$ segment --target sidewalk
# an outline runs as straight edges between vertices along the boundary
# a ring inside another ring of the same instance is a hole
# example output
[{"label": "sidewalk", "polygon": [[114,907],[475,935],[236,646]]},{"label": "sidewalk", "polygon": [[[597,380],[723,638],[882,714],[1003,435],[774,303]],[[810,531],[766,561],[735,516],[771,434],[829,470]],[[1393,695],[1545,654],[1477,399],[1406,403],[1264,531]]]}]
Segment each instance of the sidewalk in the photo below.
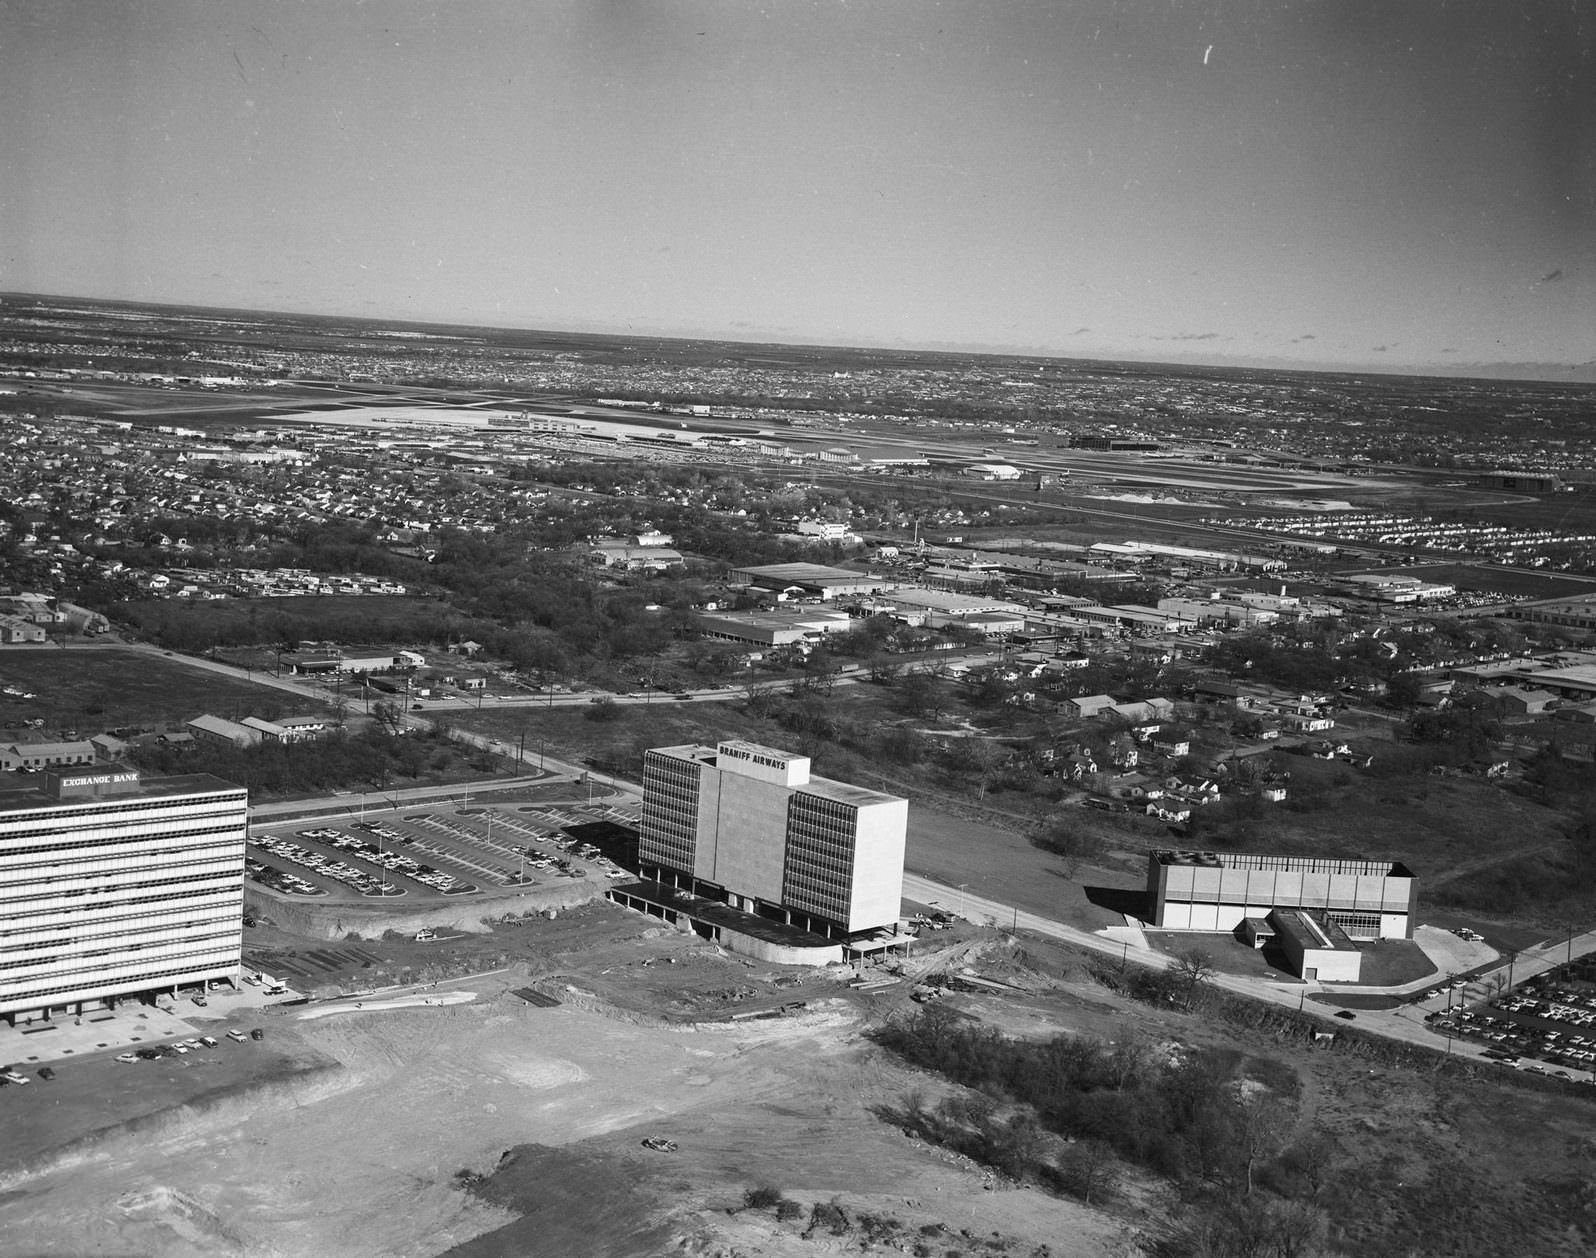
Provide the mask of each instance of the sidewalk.
[{"label": "sidewalk", "polygon": [[292,990],[269,998],[260,987],[245,985],[236,994],[227,988],[209,993],[204,1008],[185,1000],[166,1008],[127,1002],[113,1010],[88,1010],[80,1017],[62,1016],[49,1023],[40,1019],[13,1027],[0,1023],[0,1062],[25,1067],[25,1073],[38,1066],[67,1058],[108,1052],[119,1053],[137,1047],[177,1039],[220,1034],[218,1024],[238,1015],[258,1015],[260,1011],[298,997]]}]

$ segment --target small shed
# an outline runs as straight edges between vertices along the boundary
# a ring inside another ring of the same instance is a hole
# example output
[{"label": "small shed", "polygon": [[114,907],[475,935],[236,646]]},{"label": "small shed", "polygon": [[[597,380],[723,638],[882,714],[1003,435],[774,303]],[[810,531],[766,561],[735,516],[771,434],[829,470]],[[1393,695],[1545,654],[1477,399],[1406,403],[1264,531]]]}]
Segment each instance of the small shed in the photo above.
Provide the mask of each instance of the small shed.
[{"label": "small shed", "polygon": [[1240,928],[1243,941],[1256,950],[1260,950],[1275,940],[1276,932],[1265,917],[1249,916],[1244,918]]}]

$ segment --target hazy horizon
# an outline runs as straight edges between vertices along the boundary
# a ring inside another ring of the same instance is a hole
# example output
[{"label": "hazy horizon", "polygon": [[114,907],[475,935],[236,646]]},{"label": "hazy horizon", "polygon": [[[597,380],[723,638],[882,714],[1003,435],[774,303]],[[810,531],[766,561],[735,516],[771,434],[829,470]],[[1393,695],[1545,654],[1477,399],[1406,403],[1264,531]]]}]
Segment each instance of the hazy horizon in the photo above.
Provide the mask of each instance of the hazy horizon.
[{"label": "hazy horizon", "polygon": [[924,0],[882,7],[807,0],[756,9],[701,0],[652,5],[464,0],[444,12],[406,0],[375,6],[153,0],[127,5],[0,0],[0,104],[13,124],[0,132],[0,286],[10,291],[308,314],[580,332],[1302,370],[1581,379],[1596,368],[1596,12],[1575,2],[1512,10],[1481,0],[1418,0],[1404,5],[1212,0],[1174,8],[1149,2],[1017,3],[990,10]]}]

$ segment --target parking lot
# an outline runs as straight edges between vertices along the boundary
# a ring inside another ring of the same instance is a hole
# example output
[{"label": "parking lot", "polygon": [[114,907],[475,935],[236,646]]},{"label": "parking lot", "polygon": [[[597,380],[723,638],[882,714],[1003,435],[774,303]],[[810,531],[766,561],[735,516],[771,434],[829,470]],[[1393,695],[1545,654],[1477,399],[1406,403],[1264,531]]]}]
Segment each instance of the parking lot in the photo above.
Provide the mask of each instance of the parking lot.
[{"label": "parking lot", "polygon": [[1596,959],[1581,958],[1530,979],[1513,990],[1501,992],[1478,1004],[1433,1012],[1425,1020],[1437,1032],[1487,1045],[1489,1057],[1532,1072],[1546,1073],[1587,1082],[1596,1082]]},{"label": "parking lot", "polygon": [[595,846],[573,836],[569,831],[601,823],[635,825],[635,810],[605,803],[585,806],[511,805],[484,806],[402,807],[364,818],[314,824],[295,822],[253,828],[246,867],[252,880],[290,896],[375,898],[456,896],[591,877],[618,880],[629,876]]}]

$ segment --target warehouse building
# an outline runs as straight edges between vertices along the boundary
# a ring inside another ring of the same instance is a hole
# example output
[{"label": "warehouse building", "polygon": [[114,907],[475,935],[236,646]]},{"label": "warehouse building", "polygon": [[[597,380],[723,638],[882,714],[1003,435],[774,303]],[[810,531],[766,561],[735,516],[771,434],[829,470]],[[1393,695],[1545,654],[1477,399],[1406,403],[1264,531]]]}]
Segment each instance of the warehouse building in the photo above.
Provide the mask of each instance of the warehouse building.
[{"label": "warehouse building", "polygon": [[1521,604],[1508,610],[1505,614],[1512,619],[1568,627],[1587,632],[1596,631],[1596,598],[1573,598]]},{"label": "warehouse building", "polygon": [[82,1014],[89,1007],[219,979],[236,982],[240,968],[247,790],[206,774],[142,780],[137,772],[120,766],[101,770],[50,772],[41,789],[0,792],[0,1016],[11,1022]]},{"label": "warehouse building", "polygon": [[779,609],[761,612],[703,612],[694,615],[695,624],[706,636],[758,646],[770,647],[814,642],[832,632],[846,632],[854,622],[846,612],[815,608],[802,609]]},{"label": "warehouse building", "polygon": [[1159,929],[1234,933],[1248,917],[1267,918],[1274,909],[1307,909],[1328,919],[1353,940],[1411,938],[1418,879],[1401,863],[1244,853],[1156,850],[1149,853],[1147,887],[1150,922]]},{"label": "warehouse building", "polygon": [[782,598],[811,598],[828,601],[844,595],[867,594],[891,587],[894,583],[881,577],[856,571],[807,563],[796,562],[732,569],[733,579],[758,588],[774,591]]},{"label": "warehouse building", "polygon": [[0,770],[11,772],[35,772],[46,769],[94,763],[98,758],[98,750],[91,740],[74,740],[65,742],[13,743],[0,747]]}]

